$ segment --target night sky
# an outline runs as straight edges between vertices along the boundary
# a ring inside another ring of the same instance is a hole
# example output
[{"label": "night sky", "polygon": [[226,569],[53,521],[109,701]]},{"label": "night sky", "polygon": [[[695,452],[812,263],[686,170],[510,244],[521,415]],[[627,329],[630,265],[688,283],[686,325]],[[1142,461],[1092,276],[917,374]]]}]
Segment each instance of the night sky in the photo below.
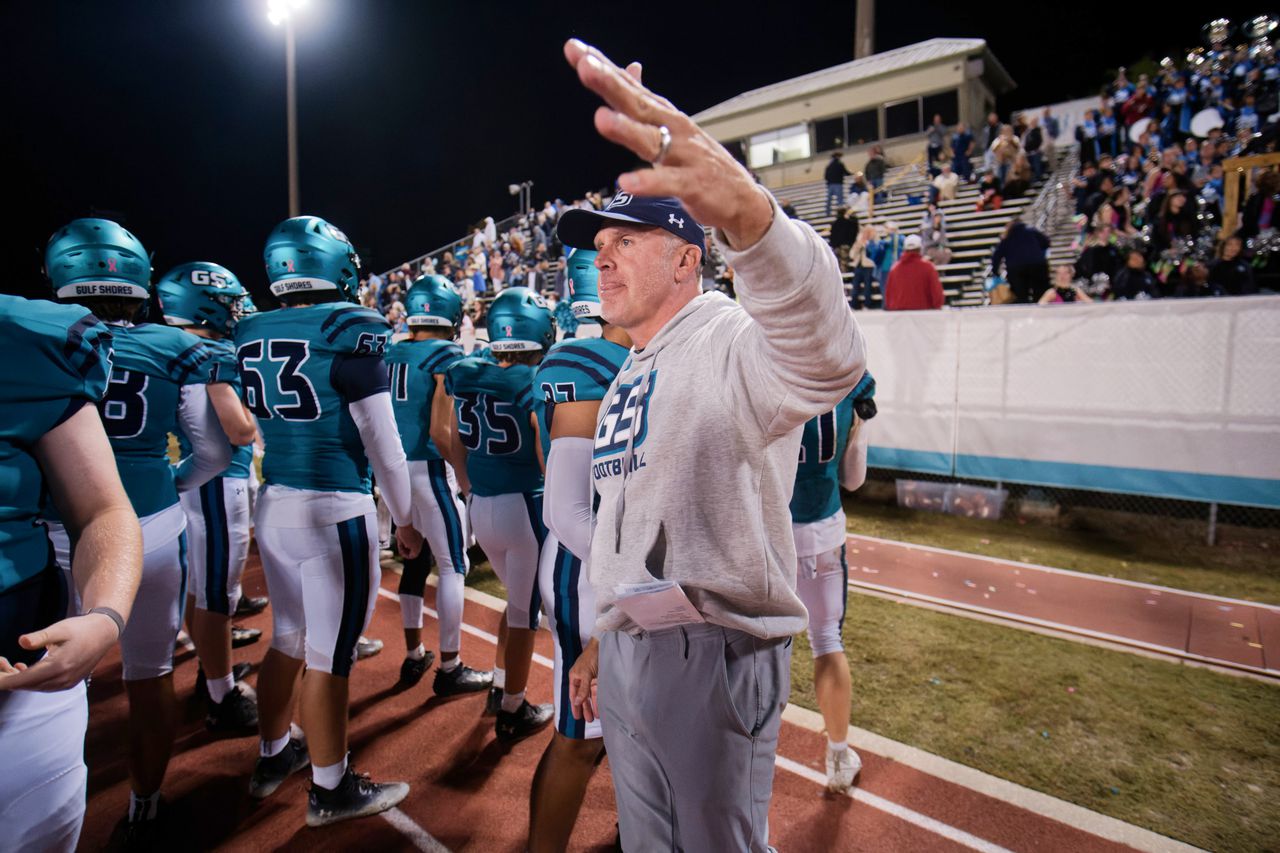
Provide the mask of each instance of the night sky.
[{"label": "night sky", "polygon": [[[298,21],[300,167],[302,211],[326,217],[352,236],[369,269],[381,270],[454,239],[487,213],[499,220],[517,209],[506,185],[531,178],[535,207],[556,196],[571,199],[608,184],[632,163],[629,154],[596,137],[590,123],[596,98],[582,89],[562,57],[561,43],[572,35],[597,44],[617,61],[642,60],[646,83],[691,114],[746,90],[852,59],[855,4],[815,2],[624,4],[465,3],[419,0],[313,0]],[[40,257],[49,233],[70,219],[95,213],[122,221],[152,251],[157,276],[180,262],[209,259],[229,266],[256,295],[265,292],[260,246],[271,227],[288,214],[283,31],[265,21],[266,0],[144,0],[10,2],[0,10],[6,118],[2,141],[9,226],[3,230],[4,291],[46,297]],[[1199,18],[1159,3],[926,2],[879,2],[875,42],[881,51],[938,36],[984,37],[1019,86],[1000,101],[1000,111],[1087,95],[1105,82],[1105,69],[1199,44]],[[1237,21],[1262,11],[1256,4],[1214,3],[1212,9]]]}]

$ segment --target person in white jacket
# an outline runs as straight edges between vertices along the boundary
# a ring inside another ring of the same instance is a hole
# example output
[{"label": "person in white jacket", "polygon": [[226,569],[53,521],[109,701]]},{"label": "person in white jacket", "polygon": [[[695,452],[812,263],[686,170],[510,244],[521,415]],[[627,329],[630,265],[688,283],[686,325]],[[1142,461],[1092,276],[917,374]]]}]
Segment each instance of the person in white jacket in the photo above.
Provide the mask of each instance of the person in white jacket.
[{"label": "person in white jacket", "polygon": [[[808,623],[805,608],[795,593],[796,554],[788,508],[805,421],[834,407],[862,377],[864,343],[845,300],[835,256],[811,227],[782,215],[772,198],[728,152],[685,115],[640,84],[638,66],[621,70],[594,48],[572,39],[564,50],[583,83],[608,103],[595,114],[596,130],[655,166],[619,176],[619,191],[604,211],[566,210],[557,228],[564,245],[596,250],[602,318],[631,335],[633,351],[605,394],[598,415],[590,472],[599,503],[590,546],[589,578],[597,600],[596,634],[569,674],[574,714],[601,718],[611,765],[624,849],[764,850],[778,732],[789,689],[791,637]],[[700,270],[705,251],[704,224],[712,228],[725,260],[735,269],[738,304],[715,292],[700,294]]]}]

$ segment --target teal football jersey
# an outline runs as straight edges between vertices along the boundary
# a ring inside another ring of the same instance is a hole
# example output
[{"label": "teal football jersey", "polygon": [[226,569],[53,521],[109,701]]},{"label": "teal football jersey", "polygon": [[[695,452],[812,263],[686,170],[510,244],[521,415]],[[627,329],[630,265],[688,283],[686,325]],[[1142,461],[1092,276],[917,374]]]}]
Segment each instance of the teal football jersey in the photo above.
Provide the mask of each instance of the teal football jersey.
[{"label": "teal football jersey", "polygon": [[[242,395],[242,386],[239,378],[233,344],[228,340],[205,340],[213,353],[210,383],[226,383],[233,388],[238,397]],[[253,457],[253,445],[232,447],[232,456],[230,464],[219,476],[236,479],[247,479],[250,475]],[[191,445],[186,435],[180,429],[177,436],[182,457],[187,457],[191,451]]]},{"label": "teal football jersey", "polygon": [[178,432],[178,413],[183,385],[205,385],[212,379],[213,351],[207,342],[173,327],[145,323],[136,325],[112,325],[115,352],[112,372],[106,393],[99,406],[103,424],[114,451],[122,483],[139,518],[146,517],[174,505],[179,500],[168,452],[169,434]]},{"label": "teal football jersey", "polygon": [[601,401],[627,358],[630,349],[602,338],[583,339],[569,339],[554,345],[538,368],[535,385],[542,403],[540,418],[540,435],[544,456],[550,452],[550,440],[555,404],[582,401]]},{"label": "teal football jersey", "polygon": [[392,345],[387,351],[386,360],[390,369],[390,381],[393,406],[406,457],[410,461],[437,460],[442,458],[430,436],[432,404],[436,387],[436,377],[444,374],[451,365],[466,356],[457,342],[438,339],[428,339],[420,341],[403,341]]},{"label": "teal football jersey", "polygon": [[817,522],[829,517],[841,510],[839,475],[840,462],[845,452],[855,416],[855,402],[872,399],[875,392],[875,380],[867,370],[857,385],[833,410],[810,420],[804,426],[796,480],[790,507],[793,523],[801,524]]},{"label": "teal football jersey", "polygon": [[457,361],[446,371],[446,390],[454,399],[459,439],[467,451],[467,472],[474,495],[493,496],[514,493],[532,494],[542,490],[543,478],[537,458],[531,419],[536,399],[533,388],[534,368],[517,364],[506,368],[472,357]]},{"label": "teal football jersey", "polygon": [[264,482],[310,491],[371,492],[371,469],[355,423],[348,411],[348,404],[388,389],[386,367],[383,359],[389,336],[389,322],[375,311],[346,303],[328,303],[256,313],[238,323],[234,337],[244,402],[255,415],[266,446],[263,470]]},{"label": "teal football jersey", "polygon": [[84,308],[0,295],[0,363],[9,366],[0,380],[0,408],[5,414],[0,420],[0,593],[38,574],[50,564],[52,555],[44,527],[36,523],[45,486],[42,472],[30,450],[40,438],[89,403],[95,403],[104,395],[111,372],[111,331]]}]

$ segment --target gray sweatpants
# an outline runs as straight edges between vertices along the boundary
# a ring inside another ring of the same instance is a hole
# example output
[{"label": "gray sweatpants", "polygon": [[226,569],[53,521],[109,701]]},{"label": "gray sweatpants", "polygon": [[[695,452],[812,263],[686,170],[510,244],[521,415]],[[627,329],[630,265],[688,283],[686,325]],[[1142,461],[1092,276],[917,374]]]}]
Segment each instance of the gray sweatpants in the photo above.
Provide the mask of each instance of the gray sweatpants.
[{"label": "gray sweatpants", "polygon": [[610,631],[601,635],[598,695],[605,743],[615,789],[622,845],[625,851],[685,851],[689,853],[768,850],[768,816],[781,714],[790,692],[791,638],[763,640],[742,632],[706,623],[639,635]]}]

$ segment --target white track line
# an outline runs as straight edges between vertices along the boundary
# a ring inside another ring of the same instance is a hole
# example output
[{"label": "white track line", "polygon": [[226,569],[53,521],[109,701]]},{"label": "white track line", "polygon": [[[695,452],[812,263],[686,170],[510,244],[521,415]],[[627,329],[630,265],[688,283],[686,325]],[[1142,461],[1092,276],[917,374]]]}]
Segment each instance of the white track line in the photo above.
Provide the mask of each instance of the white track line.
[{"label": "white track line", "polygon": [[[855,788],[849,795],[867,805],[885,812],[895,817],[972,849],[989,853],[1010,853],[1007,849],[991,843],[961,830],[878,796]],[[826,776],[778,754],[775,760],[777,766],[823,787],[826,783]],[[497,642],[496,636],[464,622],[461,627],[464,632],[493,644]],[[379,586],[378,595],[396,602],[400,601],[399,595]],[[533,659],[547,668],[553,668],[552,661],[536,652]],[[438,613],[424,604],[423,613],[438,621]]]},{"label": "white track line", "polygon": [[[985,853],[1011,853],[1007,849],[874,794],[855,787],[847,793],[851,798],[966,847]],[[775,765],[824,787],[826,783],[826,775],[778,754]]]},{"label": "white track line", "polygon": [[416,848],[424,853],[450,853],[449,849],[442,844],[397,807],[381,813],[381,817],[389,823],[410,841]]}]

